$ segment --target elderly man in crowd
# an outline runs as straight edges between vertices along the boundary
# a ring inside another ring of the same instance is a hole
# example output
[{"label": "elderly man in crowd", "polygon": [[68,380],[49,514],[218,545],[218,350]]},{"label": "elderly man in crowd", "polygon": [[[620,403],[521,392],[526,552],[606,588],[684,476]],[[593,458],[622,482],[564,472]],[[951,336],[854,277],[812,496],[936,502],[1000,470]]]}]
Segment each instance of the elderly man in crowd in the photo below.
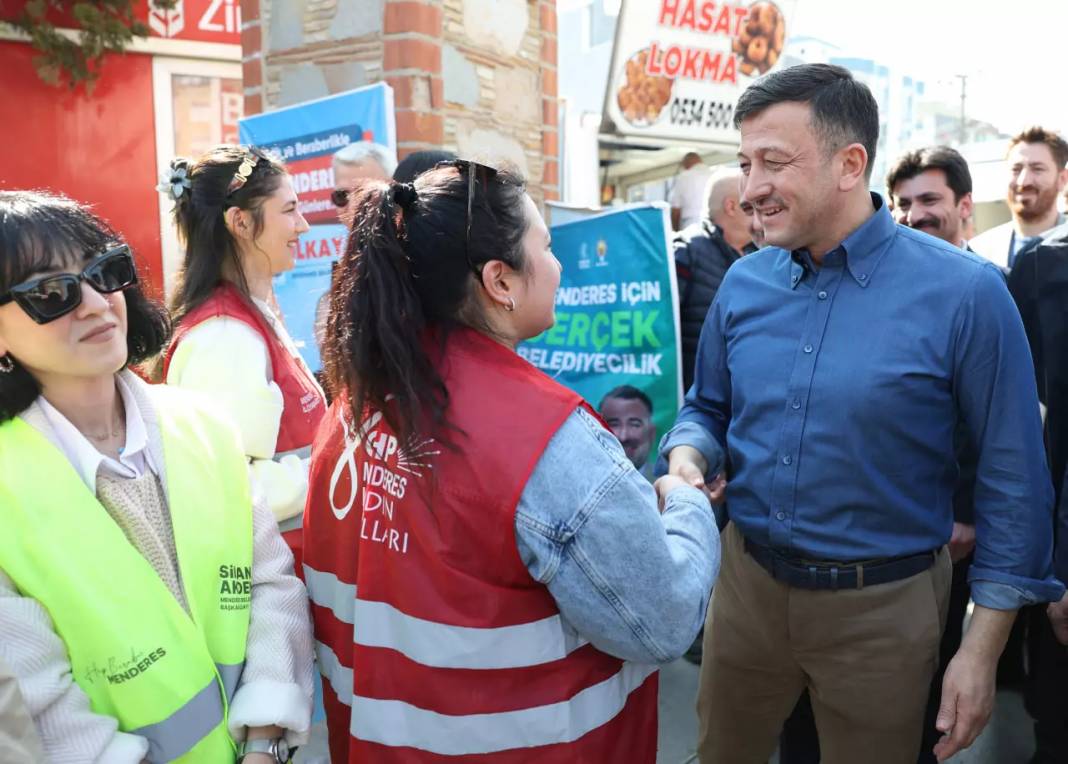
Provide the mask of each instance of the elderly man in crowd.
[{"label": "elderly man in crowd", "polygon": [[707,197],[707,216],[701,221],[679,232],[674,239],[674,253],[679,292],[679,306],[684,388],[688,389],[693,381],[695,356],[699,337],[705,318],[728,268],[745,253],[753,250],[749,226],[751,219],[741,207],[739,197],[740,171],[735,168],[720,170],[709,181]]},{"label": "elderly man in crowd", "polygon": [[332,158],[332,164],[334,179],[334,191],[331,196],[332,202],[341,210],[347,205],[348,193],[357,180],[366,178],[389,181],[398,165],[392,151],[381,145],[367,140],[351,143],[335,152]]}]

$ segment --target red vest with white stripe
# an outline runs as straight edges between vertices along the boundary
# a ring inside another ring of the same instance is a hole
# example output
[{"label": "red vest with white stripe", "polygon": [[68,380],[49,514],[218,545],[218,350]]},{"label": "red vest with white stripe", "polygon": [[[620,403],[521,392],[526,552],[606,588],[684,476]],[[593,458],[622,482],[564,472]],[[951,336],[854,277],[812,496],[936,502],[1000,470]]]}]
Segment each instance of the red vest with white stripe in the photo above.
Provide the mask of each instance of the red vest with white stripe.
[{"label": "red vest with white stripe", "polygon": [[532,579],[518,554],[514,515],[522,491],[551,437],[583,400],[504,348],[474,331],[455,332],[439,369],[449,392],[454,449],[433,439],[400,445],[378,412],[370,412],[358,425],[350,422],[340,397],[323,420],[313,451],[309,498],[305,514],[305,574],[311,598],[333,762],[337,763],[420,764],[431,762],[587,762],[591,764],[651,764],[655,761],[657,729],[657,676],[654,667],[629,663],[598,651],[564,621],[546,587]]},{"label": "red vest with white stripe", "polygon": [[164,358],[164,377],[167,372],[173,351],[193,327],[212,318],[225,317],[240,321],[248,326],[261,336],[266,346],[270,360],[272,379],[280,388],[283,398],[283,410],[276,448],[276,455],[307,450],[311,445],[320,421],[325,414],[326,404],[319,387],[304,365],[292,355],[275,333],[258,309],[245,298],[231,282],[223,281],[215,290],[210,297],[185,316],[175,331]]}]

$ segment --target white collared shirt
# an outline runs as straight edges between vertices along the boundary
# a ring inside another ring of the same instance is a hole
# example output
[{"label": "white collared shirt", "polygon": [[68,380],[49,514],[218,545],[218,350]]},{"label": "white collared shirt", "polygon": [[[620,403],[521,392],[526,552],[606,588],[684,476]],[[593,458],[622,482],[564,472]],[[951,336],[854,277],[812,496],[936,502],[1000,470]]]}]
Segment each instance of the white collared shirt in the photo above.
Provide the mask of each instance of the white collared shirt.
[{"label": "white collared shirt", "polygon": [[707,210],[707,186],[711,176],[711,170],[704,164],[698,164],[679,172],[676,178],[668,200],[672,208],[680,209],[680,230],[700,221],[704,218]]},{"label": "white collared shirt", "polygon": [[[115,477],[132,479],[141,477],[147,469],[158,475],[158,466],[154,464],[149,451],[146,425],[138,404],[128,385],[120,374],[115,376],[116,386],[122,399],[125,410],[126,440],[118,460],[102,453],[57,409],[42,394],[21,417],[38,430],[63,452],[88,487],[95,495],[97,474],[100,470]],[[38,426],[42,418],[47,427]]]}]

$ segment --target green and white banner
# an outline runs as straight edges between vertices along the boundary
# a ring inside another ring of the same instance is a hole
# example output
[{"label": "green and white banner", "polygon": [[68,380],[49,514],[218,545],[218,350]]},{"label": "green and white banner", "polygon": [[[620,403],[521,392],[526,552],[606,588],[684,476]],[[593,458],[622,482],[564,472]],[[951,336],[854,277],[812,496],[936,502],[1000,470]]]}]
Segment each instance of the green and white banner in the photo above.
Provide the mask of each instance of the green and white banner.
[{"label": "green and white banner", "polygon": [[580,394],[595,407],[606,393],[619,385],[631,385],[643,391],[653,402],[653,417],[658,437],[671,428],[681,403],[681,359],[677,311],[677,285],[670,245],[668,208],[664,203],[632,205],[551,227],[554,253],[564,266],[556,302],[556,322],[553,328],[522,344],[517,352],[532,364]]}]

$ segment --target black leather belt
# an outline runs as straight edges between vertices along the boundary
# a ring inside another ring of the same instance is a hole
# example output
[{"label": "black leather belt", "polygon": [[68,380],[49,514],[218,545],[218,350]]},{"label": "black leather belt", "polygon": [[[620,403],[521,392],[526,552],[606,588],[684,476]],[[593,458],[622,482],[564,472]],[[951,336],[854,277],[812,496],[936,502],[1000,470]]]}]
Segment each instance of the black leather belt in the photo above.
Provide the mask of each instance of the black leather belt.
[{"label": "black leather belt", "polygon": [[905,579],[931,568],[937,556],[937,550],[920,554],[855,563],[826,562],[803,560],[745,539],[744,546],[747,553],[776,580],[793,587],[814,590],[860,589],[868,586],[883,584]]}]

